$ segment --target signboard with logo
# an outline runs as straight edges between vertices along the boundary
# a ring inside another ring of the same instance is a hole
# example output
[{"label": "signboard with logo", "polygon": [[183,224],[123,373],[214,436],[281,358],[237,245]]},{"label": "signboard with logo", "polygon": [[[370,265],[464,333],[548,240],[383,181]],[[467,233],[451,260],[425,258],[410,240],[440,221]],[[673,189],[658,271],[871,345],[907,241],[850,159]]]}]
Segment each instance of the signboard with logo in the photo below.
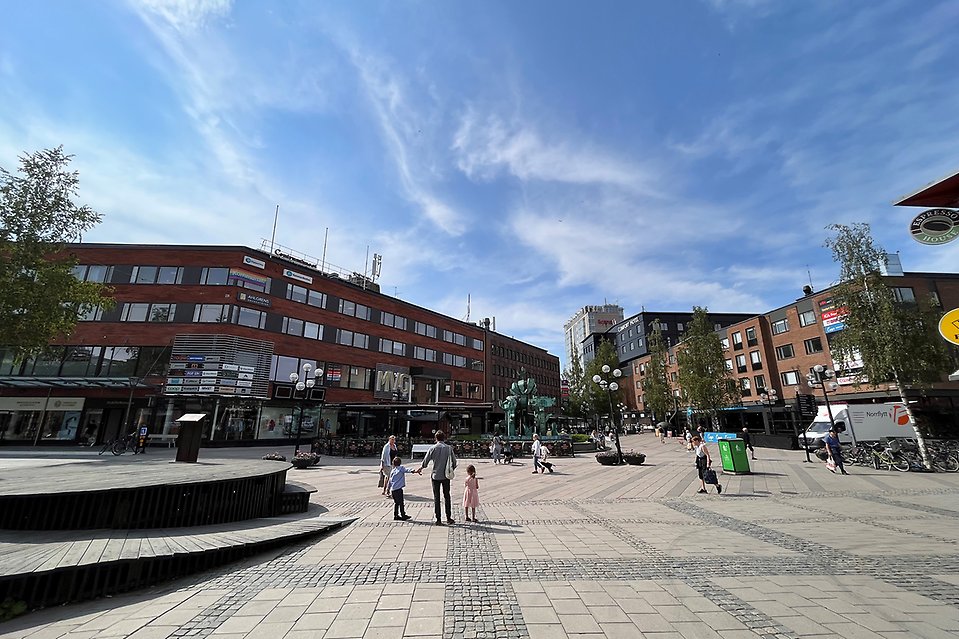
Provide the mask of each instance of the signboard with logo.
[{"label": "signboard with logo", "polygon": [[709,443],[715,443],[720,440],[737,439],[737,433],[730,433],[707,431],[703,433],[703,441]]},{"label": "signboard with logo", "polygon": [[0,411],[52,411],[57,412],[78,411],[82,410],[85,399],[81,397],[0,397]]},{"label": "signboard with logo", "polygon": [[299,273],[290,269],[284,269],[283,274],[285,277],[306,283],[311,284],[313,283],[313,278],[307,275]]},{"label": "signboard with logo", "polygon": [[921,213],[914,218],[910,226],[910,233],[915,240],[923,244],[932,245],[941,245],[952,241],[959,237],[959,211],[947,209],[931,209]]},{"label": "signboard with logo", "polygon": [[837,307],[832,299],[830,298],[819,301],[821,319],[824,332],[827,334],[845,329],[844,319],[845,315],[845,309]]},{"label": "signboard with logo", "polygon": [[265,261],[254,258],[250,256],[244,256],[243,261],[244,265],[252,266],[261,269],[265,269]]},{"label": "signboard with logo", "polygon": [[375,373],[374,392],[374,397],[380,399],[406,399],[409,395],[412,385],[412,378],[408,369],[410,368],[385,364],[377,364]]},{"label": "signboard with logo", "polygon": [[194,395],[209,394],[239,395],[265,398],[269,396],[269,375],[273,352],[273,342],[227,335],[178,335],[174,342],[164,393]]},{"label": "signboard with logo", "polygon": [[797,406],[801,415],[806,418],[815,417],[818,412],[818,407],[816,401],[815,396],[807,394],[797,394],[796,397]]},{"label": "signboard with logo", "polygon": [[255,288],[258,290],[267,290],[270,281],[268,277],[252,273],[241,269],[231,268],[229,274],[229,279],[231,283],[244,282],[255,285],[247,288]]},{"label": "signboard with logo", "polygon": [[946,313],[940,320],[938,325],[939,331],[943,338],[952,344],[959,345],[959,307]]},{"label": "signboard with logo", "polygon": [[271,307],[272,304],[270,299],[264,296],[260,295],[251,294],[244,291],[237,292],[237,299],[238,301],[265,307]]}]

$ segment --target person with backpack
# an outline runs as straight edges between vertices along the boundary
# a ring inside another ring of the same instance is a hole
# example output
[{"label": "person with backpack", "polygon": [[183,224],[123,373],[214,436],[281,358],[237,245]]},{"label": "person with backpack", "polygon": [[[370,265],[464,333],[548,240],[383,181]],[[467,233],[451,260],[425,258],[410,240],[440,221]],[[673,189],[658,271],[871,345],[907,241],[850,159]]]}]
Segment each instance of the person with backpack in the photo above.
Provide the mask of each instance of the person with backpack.
[{"label": "person with backpack", "polygon": [[445,443],[446,436],[443,431],[437,430],[435,434],[436,443],[428,449],[424,457],[421,468],[425,469],[431,462],[433,465],[431,475],[434,499],[435,519],[435,525],[439,526],[444,525],[441,518],[440,497],[440,492],[443,492],[446,517],[446,523],[450,525],[455,523],[452,514],[450,492],[450,481],[453,479],[457,461],[452,447]]}]

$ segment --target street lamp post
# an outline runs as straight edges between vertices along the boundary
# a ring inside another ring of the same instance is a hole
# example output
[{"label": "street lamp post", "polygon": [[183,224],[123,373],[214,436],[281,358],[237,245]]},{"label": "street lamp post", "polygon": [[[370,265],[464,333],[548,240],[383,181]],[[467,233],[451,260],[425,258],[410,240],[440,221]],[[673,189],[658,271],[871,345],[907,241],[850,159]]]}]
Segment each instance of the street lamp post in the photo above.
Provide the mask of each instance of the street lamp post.
[{"label": "street lamp post", "polygon": [[[838,382],[832,381],[835,377],[835,371],[826,368],[818,363],[807,376],[807,382],[811,388],[821,387],[823,391],[824,401],[826,405],[831,425],[834,429],[836,425],[828,394],[830,390],[835,391],[838,387]],[[850,433],[854,446],[856,443],[856,439],[851,422],[849,425]]]},{"label": "street lamp post", "polygon": [[289,379],[295,386],[296,391],[304,393],[300,405],[299,418],[296,431],[294,455],[299,454],[301,433],[304,411],[304,406],[309,397],[309,391],[316,385],[316,378],[321,376],[323,372],[322,369],[313,370],[313,366],[309,363],[304,363],[302,367],[304,380],[301,381],[298,372],[290,372]]},{"label": "street lamp post", "polygon": [[[619,463],[624,463],[619,437],[619,428],[613,404],[612,394],[618,390],[619,386],[615,379],[620,377],[623,372],[619,369],[613,369],[608,365],[603,365],[601,369],[603,375],[595,374],[592,379],[602,389],[607,392],[610,411],[615,437],[615,441]],[[612,380],[605,376],[611,375]]]},{"label": "street lamp post", "polygon": [[766,433],[771,435],[771,432],[774,428],[772,406],[775,405],[778,400],[778,392],[774,389],[764,389],[760,394],[761,401],[767,410],[767,414],[770,426]]}]

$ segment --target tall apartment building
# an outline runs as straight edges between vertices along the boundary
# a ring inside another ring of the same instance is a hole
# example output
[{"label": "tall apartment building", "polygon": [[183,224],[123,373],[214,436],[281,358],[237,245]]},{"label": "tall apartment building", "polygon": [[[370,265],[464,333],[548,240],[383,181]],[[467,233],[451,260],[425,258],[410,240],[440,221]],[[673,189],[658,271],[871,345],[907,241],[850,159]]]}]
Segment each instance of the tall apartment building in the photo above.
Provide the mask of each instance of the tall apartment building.
[{"label": "tall apartment building", "polygon": [[592,352],[589,347],[593,342],[587,341],[591,336],[608,331],[623,320],[624,315],[623,308],[614,304],[605,304],[603,305],[585,306],[578,311],[564,325],[566,356],[565,364],[568,365],[572,361],[574,352],[578,355],[580,361],[584,364],[592,359]]}]

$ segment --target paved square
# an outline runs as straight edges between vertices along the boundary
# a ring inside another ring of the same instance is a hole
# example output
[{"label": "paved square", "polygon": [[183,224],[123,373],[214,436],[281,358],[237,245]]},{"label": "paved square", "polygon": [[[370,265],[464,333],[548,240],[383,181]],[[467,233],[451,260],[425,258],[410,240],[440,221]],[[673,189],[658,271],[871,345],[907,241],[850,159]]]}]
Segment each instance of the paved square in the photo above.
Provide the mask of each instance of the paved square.
[{"label": "paved square", "polygon": [[434,526],[430,483],[414,476],[406,489],[410,522],[392,521],[392,502],[379,494],[375,464],[368,460],[326,458],[320,467],[291,473],[292,478],[318,487],[314,500],[335,515],[357,516],[358,522],[331,535],[143,592],[34,612],[0,625],[1,638],[198,637],[265,639],[389,637],[464,639],[599,637],[666,638],[959,637],[959,475],[897,473],[853,468],[851,477],[836,476],[795,452],[760,450],[752,475],[722,477],[724,494],[698,495],[691,457],[675,443],[663,444],[646,434],[626,439],[626,445],[647,452],[648,467],[601,467],[590,457],[556,460],[556,474],[531,476],[527,459],[506,467],[478,461],[481,505],[478,523],[464,523],[459,479],[453,489],[455,526]]}]

